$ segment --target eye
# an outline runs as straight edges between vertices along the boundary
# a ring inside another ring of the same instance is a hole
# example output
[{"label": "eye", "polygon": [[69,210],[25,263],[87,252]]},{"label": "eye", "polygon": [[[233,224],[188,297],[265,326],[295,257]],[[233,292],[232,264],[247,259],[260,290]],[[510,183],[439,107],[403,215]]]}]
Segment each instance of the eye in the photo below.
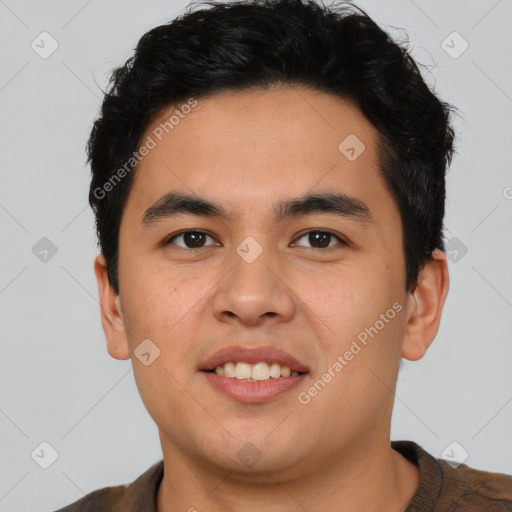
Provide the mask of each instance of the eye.
[{"label": "eye", "polygon": [[[205,232],[194,230],[179,233],[173,236],[166,241],[163,245],[170,245],[171,243],[183,249],[192,251],[206,247],[208,246],[204,244],[206,238],[214,239]],[[344,240],[330,231],[320,230],[312,230],[301,235],[297,240],[298,241],[308,237],[307,241],[311,244],[318,247],[312,247],[315,249],[324,249],[332,247],[329,243],[335,239],[342,245],[348,245]],[[175,240],[180,239],[181,236],[183,245],[174,242]]]},{"label": "eye", "polygon": [[200,249],[204,247],[203,243],[205,238],[209,238],[213,239],[211,236],[204,232],[200,231],[186,231],[173,236],[165,242],[165,245],[169,245],[172,241],[177,239],[183,236],[183,243],[186,245],[173,244],[188,250]]},{"label": "eye", "polygon": [[338,236],[333,233],[329,231],[316,230],[312,230],[305,233],[299,238],[296,240],[300,240],[307,237],[307,241],[311,244],[319,246],[318,249],[322,249],[329,248],[329,242],[334,238],[338,240],[343,246],[348,244]]}]

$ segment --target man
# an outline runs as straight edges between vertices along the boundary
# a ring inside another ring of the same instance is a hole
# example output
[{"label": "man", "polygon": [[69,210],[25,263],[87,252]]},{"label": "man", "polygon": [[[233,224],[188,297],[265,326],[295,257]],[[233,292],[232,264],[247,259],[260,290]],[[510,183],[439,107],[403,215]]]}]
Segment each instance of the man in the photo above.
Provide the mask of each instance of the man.
[{"label": "man", "polygon": [[132,58],[115,72],[87,146],[92,170],[90,202],[95,212],[101,251],[94,264],[109,355],[117,359],[132,359],[136,382],[145,406],[158,427],[164,457],[130,485],[105,488],[92,492],[61,511],[326,511],[512,511],[512,476],[447,465],[411,441],[389,441],[394,392],[401,359],[419,360],[436,337],[449,284],[443,237],[445,174],[453,153],[452,108],[430,92],[412,58],[362,11],[345,3],[327,7],[299,0],[252,0],[216,4],[184,15],[143,35]]}]

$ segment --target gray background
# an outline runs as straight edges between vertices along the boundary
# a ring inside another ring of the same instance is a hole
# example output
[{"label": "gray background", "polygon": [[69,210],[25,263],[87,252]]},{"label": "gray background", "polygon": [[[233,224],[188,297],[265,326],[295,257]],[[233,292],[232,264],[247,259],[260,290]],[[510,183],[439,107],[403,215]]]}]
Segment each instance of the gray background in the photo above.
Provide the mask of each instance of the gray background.
[{"label": "gray background", "polygon": [[[99,487],[128,483],[162,457],[157,429],[141,402],[134,380],[130,361],[117,361],[108,356],[100,320],[93,260],[97,252],[92,213],[87,204],[89,171],[85,166],[84,146],[112,67],[126,61],[143,32],[176,16],[188,2],[181,1],[48,1],[0,0],[1,65],[0,69],[1,147],[0,230],[3,240],[0,255],[0,314],[3,335],[0,363],[0,511],[52,511]],[[368,0],[357,3],[400,39],[407,30],[414,57],[430,67],[423,74],[442,98],[458,106],[462,117],[456,120],[458,153],[447,178],[448,197],[446,223],[451,240],[451,286],[439,334],[426,356],[418,362],[407,362],[399,377],[391,439],[413,439],[436,456],[465,457],[468,465],[484,470],[512,473],[512,381],[511,376],[512,332],[511,151],[512,72],[510,64],[512,1],[450,1]],[[59,45],[56,51],[44,59],[30,46],[34,40],[39,52],[51,50],[52,40],[39,35],[46,30]],[[46,236],[58,250],[44,256],[39,241]],[[51,452],[42,442],[50,443],[59,456],[46,470],[39,465],[50,462]],[[465,40],[470,46],[460,56]]]}]

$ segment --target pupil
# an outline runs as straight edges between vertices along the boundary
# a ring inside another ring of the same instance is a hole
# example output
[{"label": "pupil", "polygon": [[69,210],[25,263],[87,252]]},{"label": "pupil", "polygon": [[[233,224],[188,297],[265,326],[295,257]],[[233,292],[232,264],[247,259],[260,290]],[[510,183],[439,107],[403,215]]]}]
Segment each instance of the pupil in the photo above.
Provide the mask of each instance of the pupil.
[{"label": "pupil", "polygon": [[198,244],[198,238],[204,237],[204,233],[194,232],[190,232],[185,234],[184,239],[185,237],[185,242],[187,245],[191,245],[194,247],[200,247],[200,239]]},{"label": "pupil", "polygon": [[[316,245],[315,244],[319,245],[323,248],[328,246],[329,242],[328,238],[330,235],[329,233],[317,232],[312,232],[309,236],[310,240],[309,240],[312,245]],[[325,242],[327,243],[322,243],[322,240]]]}]

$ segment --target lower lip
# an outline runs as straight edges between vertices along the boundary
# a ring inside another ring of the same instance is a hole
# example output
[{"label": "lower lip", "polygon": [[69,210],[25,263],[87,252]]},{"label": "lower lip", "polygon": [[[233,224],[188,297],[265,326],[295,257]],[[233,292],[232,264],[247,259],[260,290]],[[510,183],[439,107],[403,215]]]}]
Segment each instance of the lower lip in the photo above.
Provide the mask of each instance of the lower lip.
[{"label": "lower lip", "polygon": [[202,371],[206,378],[211,385],[228,396],[240,402],[251,403],[263,403],[268,402],[289,391],[299,385],[303,381],[307,374],[306,373],[293,377],[289,377],[271,378],[265,381],[250,382],[242,380],[220,376],[215,373]]}]

